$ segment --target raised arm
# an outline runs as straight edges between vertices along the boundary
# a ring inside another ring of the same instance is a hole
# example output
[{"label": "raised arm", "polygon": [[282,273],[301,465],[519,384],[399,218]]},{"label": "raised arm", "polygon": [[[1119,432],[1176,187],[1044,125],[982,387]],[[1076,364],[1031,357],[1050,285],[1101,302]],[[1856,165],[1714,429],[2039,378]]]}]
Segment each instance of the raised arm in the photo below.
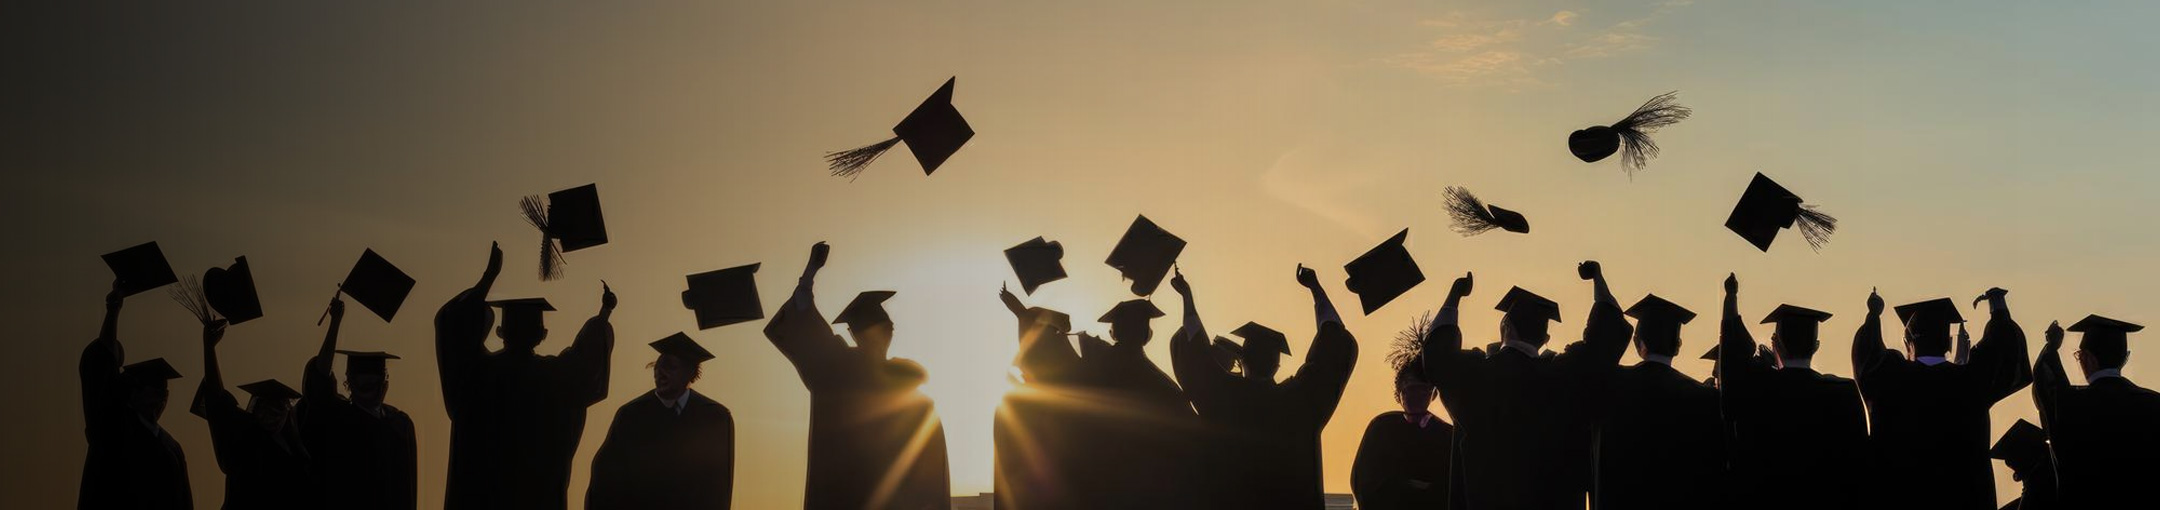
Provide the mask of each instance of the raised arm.
[{"label": "raised arm", "polygon": [[1312,418],[1323,425],[1333,415],[1355,366],[1359,346],[1354,336],[1348,332],[1313,271],[1300,265],[1296,279],[1312,293],[1316,314],[1316,332],[1302,363],[1293,377],[1296,382],[1295,391],[1302,393],[1301,398]]},{"label": "raised arm", "polygon": [[[1473,380],[1469,375],[1475,355],[1462,351],[1462,336],[1459,324],[1459,302],[1473,291],[1474,277],[1472,273],[1467,273],[1454,281],[1440,310],[1436,313],[1423,341],[1421,354],[1426,379],[1444,394],[1462,390]],[[1454,395],[1450,395],[1442,401],[1446,404],[1452,404],[1458,400]]]},{"label": "raised arm", "polygon": [[1206,413],[1217,412],[1216,404],[1224,388],[1234,383],[1237,377],[1212,359],[1210,350],[1214,348],[1198,314],[1191,287],[1180,271],[1173,268],[1172,287],[1184,300],[1182,326],[1171,337],[1172,368],[1178,383],[1197,410]]},{"label": "raised arm", "polygon": [[1748,404],[1754,401],[1749,393],[1755,390],[1756,369],[1760,368],[1752,358],[1756,351],[1756,343],[1739,314],[1737,297],[1738,285],[1736,275],[1729,274],[1724,283],[1724,297],[1720,323],[1719,354],[1715,368],[1720,386],[1720,398],[1727,413],[1735,413],[1745,409]]},{"label": "raised arm", "polygon": [[105,297],[105,311],[98,336],[86,346],[79,359],[79,374],[81,385],[82,408],[89,426],[98,426],[96,415],[119,405],[124,396],[121,390],[120,375],[124,353],[123,347],[117,338],[117,325],[124,298],[118,289],[119,283],[115,281],[112,289]]},{"label": "raised arm", "polygon": [[2031,384],[2033,375],[2026,338],[2021,328],[2012,317],[2007,307],[2006,291],[2000,288],[1992,288],[1982,298],[1989,303],[1990,315],[1980,341],[1971,348],[1971,362],[1965,369],[1974,376],[1975,387],[1990,402],[1998,401]]},{"label": "raised arm", "polygon": [[2043,428],[2051,433],[2058,433],[2056,416],[2060,395],[2070,389],[2071,385],[2059,354],[2065,332],[2057,322],[2052,322],[2045,333],[2043,349],[2034,368],[2032,393]]},{"label": "raised arm", "polygon": [[221,341],[225,328],[224,320],[205,323],[202,335],[204,374],[193,399],[190,411],[208,422],[215,460],[222,471],[231,474],[234,468],[245,468],[245,464],[231,464],[244,462],[249,453],[236,435],[246,427],[253,426],[252,416],[242,410],[236,398],[223,384],[216,346]]},{"label": "raised arm", "polygon": [[1863,323],[1855,333],[1852,350],[1852,364],[1856,381],[1865,378],[1881,361],[1887,350],[1884,343],[1881,319],[1884,304],[1882,299],[1876,291],[1872,290],[1866,302],[1867,314],[1864,318]]},{"label": "raised arm", "polygon": [[447,412],[454,421],[468,408],[477,404],[477,384],[487,375],[480,373],[479,361],[486,356],[485,340],[495,321],[494,311],[485,301],[501,269],[502,253],[498,246],[491,244],[488,262],[478,282],[472,287],[458,294],[440,308],[435,318],[437,363]]},{"label": "raised arm", "polygon": [[[1633,328],[1626,320],[1618,302],[1612,295],[1599,263],[1595,261],[1586,261],[1578,265],[1579,276],[1593,283],[1593,304],[1585,325],[1582,347],[1586,356],[1583,362],[1591,366],[1608,369],[1616,365],[1624,354],[1632,336]],[[1568,351],[1575,352],[1575,346],[1570,346]]]},{"label": "raised arm", "polygon": [[602,305],[598,313],[584,324],[569,347],[562,351],[559,358],[566,368],[564,383],[569,385],[566,392],[588,407],[605,399],[607,395],[614,337],[611,321],[612,313],[618,302],[616,296],[603,281]]},{"label": "raised arm", "polygon": [[1310,291],[1314,304],[1316,323],[1316,330],[1322,328],[1330,322],[1341,324],[1341,318],[1335,307],[1318,281],[1316,273],[1300,264],[1297,269],[1296,276],[1298,282]]},{"label": "raised arm", "polygon": [[333,299],[329,309],[330,322],[317,354],[307,362],[303,374],[302,388],[303,402],[313,402],[319,405],[328,405],[331,401],[341,398],[336,389],[336,382],[332,372],[345,305],[342,299]]},{"label": "raised arm", "polygon": [[833,365],[832,361],[846,352],[847,344],[833,333],[814,301],[814,278],[828,259],[830,247],[821,241],[814,245],[807,264],[790,298],[772,315],[764,329],[765,337],[791,362],[806,385],[824,376],[825,367]]}]

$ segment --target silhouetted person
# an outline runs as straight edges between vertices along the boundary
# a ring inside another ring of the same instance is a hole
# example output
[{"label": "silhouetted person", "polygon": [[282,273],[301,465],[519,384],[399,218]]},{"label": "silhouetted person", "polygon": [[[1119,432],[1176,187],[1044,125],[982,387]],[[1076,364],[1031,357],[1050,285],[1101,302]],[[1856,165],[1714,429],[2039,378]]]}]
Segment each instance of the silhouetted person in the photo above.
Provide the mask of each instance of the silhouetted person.
[{"label": "silhouetted person", "polygon": [[1209,493],[1207,504],[1212,508],[1258,509],[1275,508],[1319,509],[1323,504],[1320,435],[1340,401],[1344,387],[1355,366],[1358,346],[1311,270],[1300,266],[1295,279],[1313,295],[1317,331],[1303,363],[1288,380],[1274,380],[1287,345],[1282,334],[1250,322],[1233,333],[1246,339],[1239,362],[1243,374],[1232,374],[1214,360],[1207,334],[1198,317],[1190,287],[1181,274],[1175,274],[1171,285],[1185,300],[1184,323],[1172,342],[1173,363],[1179,379],[1206,427],[1208,451],[1201,476]]},{"label": "silhouetted person", "polygon": [[[338,338],[345,309],[344,301],[334,300],[330,309],[330,324],[317,355],[308,362],[303,378],[302,399],[295,412],[296,424],[318,469],[321,492],[313,501],[322,508],[355,510],[414,509],[417,504],[417,440],[413,420],[403,411],[385,401],[390,384],[387,374],[387,361],[400,358],[390,353],[338,350]],[[346,354],[345,384],[351,396],[339,395],[332,369],[336,354]]]},{"label": "silhouetted person", "polygon": [[1016,296],[1001,287],[999,297],[1017,321],[1019,346],[1014,362],[1021,374],[1016,388],[1005,395],[996,415],[993,432],[995,459],[994,487],[996,508],[1007,510],[1086,509],[1091,496],[1078,486],[1083,439],[1079,434],[1087,408],[1084,397],[1079,394],[1080,358],[1066,337],[1071,328],[1069,315],[1023,305]]},{"label": "silhouetted person", "polygon": [[1992,467],[1987,454],[1994,435],[1990,432],[1989,411],[1993,404],[2031,383],[2032,374],[2023,333],[2009,314],[2002,289],[1988,290],[1990,318],[1979,341],[1972,347],[1970,365],[1957,365],[1944,358],[1953,347],[1949,324],[1962,321],[1948,298],[1901,306],[1897,312],[1906,325],[1906,348],[1915,356],[1912,360],[1884,347],[1880,318],[1881,298],[1871,293],[1868,302],[1869,315],[1855,336],[1853,358],[1857,381],[1869,412],[1874,468],[1898,480],[1892,485],[1879,485],[1877,502],[1892,508],[1996,509]]},{"label": "silhouetted person", "polygon": [[[1180,385],[1148,358],[1144,349],[1152,337],[1151,321],[1164,315],[1154,304],[1142,298],[1120,302],[1097,320],[1110,325],[1109,336],[1113,342],[1102,348],[1084,350],[1080,363],[1080,387],[1075,396],[1086,411],[1077,422],[1078,453],[1072,459],[1080,464],[1077,494],[1087,508],[1192,508],[1189,478],[1197,464],[1195,443],[1199,420]],[[1083,345],[1103,345],[1098,338],[1086,337]]]},{"label": "silhouetted person", "polygon": [[730,509],[735,469],[735,423],[728,408],[688,387],[702,377],[702,363],[715,357],[684,333],[677,333],[651,344],[659,356],[648,366],[653,372],[655,389],[621,406],[593,460],[586,509]]},{"label": "silhouetted person", "polygon": [[1620,369],[1612,381],[1610,410],[1597,435],[1597,469],[1592,491],[1592,507],[1601,510],[1658,509],[1693,509],[1712,510],[1727,507],[1723,499],[1726,457],[1726,427],[1717,390],[1671,367],[1671,362],[1681,349],[1681,328],[1697,314],[1651,294],[1628,309],[1626,314],[1637,319],[1633,346],[1643,361]]},{"label": "silhouetted person", "polygon": [[2006,466],[2011,469],[2013,479],[2021,483],[2021,492],[2019,497],[2005,504],[2000,510],[2046,510],[2060,508],[2056,469],[2047,439],[2047,434],[2041,428],[2021,419],[2001,436],[1989,453],[1992,458],[2003,460]]},{"label": "silhouetted person", "polygon": [[2061,507],[2074,509],[2124,507],[2126,502],[2151,501],[2154,482],[2160,481],[2160,394],[2139,386],[2120,374],[2128,358],[2127,333],[2141,330],[2142,326],[2091,315],[2069,329],[2084,333],[2075,355],[2088,384],[2072,386],[2059,356],[2064,330],[2052,323],[2046,334],[2044,346],[2035,373],[2034,397],[2052,443],[2060,487]]},{"label": "silhouetted person", "polygon": [[1370,421],[1356,452],[1350,476],[1353,494],[1360,509],[1377,510],[1446,509],[1450,503],[1452,448],[1455,427],[1431,413],[1429,408],[1435,393],[1433,386],[1423,380],[1422,365],[1412,358],[1396,371],[1394,397],[1403,409],[1383,412]]},{"label": "silhouetted person", "polygon": [[792,297],[774,312],[764,331],[767,338],[791,361],[811,396],[809,447],[804,508],[813,509],[899,509],[950,508],[950,488],[945,437],[931,400],[916,389],[927,377],[921,366],[911,361],[886,356],[895,328],[880,304],[893,293],[878,291],[861,293],[835,320],[847,324],[856,346],[850,347],[830,329],[814,302],[813,279],[826,260],[830,249],[823,242],[816,245]]},{"label": "silhouetted person", "polygon": [[216,349],[226,330],[224,321],[204,324],[203,339],[204,377],[196,391],[191,411],[207,421],[217,464],[225,476],[224,508],[228,510],[312,507],[318,493],[309,454],[290,418],[293,401],[301,395],[273,379],[242,386],[252,396],[245,411],[236,399],[224,386]]},{"label": "silhouetted person", "polygon": [[1862,507],[1862,486],[1870,480],[1866,466],[1867,420],[1857,387],[1852,380],[1815,371],[1810,364],[1819,347],[1819,325],[1831,314],[1782,304],[1762,321],[1776,324],[1769,349],[1760,349],[1739,316],[1736,276],[1725,280],[1717,378],[1725,414],[1734,432],[1730,458],[1733,473],[1724,492],[1733,508],[1796,509],[1849,509]]},{"label": "silhouetted person", "polygon": [[1504,313],[1500,330],[1501,341],[1485,352],[1462,350],[1462,334],[1457,322],[1460,299],[1470,293],[1474,284],[1470,274],[1456,280],[1424,345],[1424,367],[1459,430],[1455,451],[1462,476],[1454,489],[1470,510],[1582,508],[1591,477],[1591,443],[1605,391],[1632,333],[1595,262],[1584,262],[1577,272],[1594,283],[1596,297],[1585,326],[1582,342],[1568,346],[1564,354],[1540,352],[1549,339],[1548,325],[1560,317],[1556,303],[1516,287],[1495,307]]},{"label": "silhouetted person", "polygon": [[166,407],[169,394],[168,380],[179,377],[169,364],[159,358],[123,367],[124,349],[117,337],[118,316],[124,296],[117,281],[112,292],[106,296],[106,310],[99,336],[86,346],[79,363],[85,430],[88,447],[78,499],[78,509],[190,509],[193,503],[182,447],[157,422]]},{"label": "silhouetted person", "polygon": [[[604,288],[600,312],[586,322],[569,347],[558,356],[537,355],[533,349],[548,336],[541,312],[554,310],[542,298],[490,302],[484,300],[501,267],[501,250],[491,248],[489,263],[479,283],[448,301],[436,316],[436,347],[446,408],[453,424],[445,508],[453,510],[476,508],[565,508],[572,461],[585,426],[587,407],[606,398],[613,334],[609,320],[617,298]],[[504,309],[499,333],[504,349],[490,353],[485,345],[489,327],[495,324],[490,305]]]}]

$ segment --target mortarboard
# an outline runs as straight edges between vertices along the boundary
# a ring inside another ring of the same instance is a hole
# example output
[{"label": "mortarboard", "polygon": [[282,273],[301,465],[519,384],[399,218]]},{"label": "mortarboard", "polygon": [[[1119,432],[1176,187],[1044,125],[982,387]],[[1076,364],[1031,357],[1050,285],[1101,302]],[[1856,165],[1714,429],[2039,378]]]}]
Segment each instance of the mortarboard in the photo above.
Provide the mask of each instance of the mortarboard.
[{"label": "mortarboard", "polygon": [[1918,325],[1938,324],[1944,326],[1951,324],[1965,322],[1957,310],[1957,305],[1948,298],[1939,298],[1934,300],[1922,301],[1898,306],[1893,309],[1901,321],[1909,326],[1916,326],[1912,322],[1916,316],[1927,320],[1927,324]]},{"label": "mortarboard", "polygon": [[337,350],[336,353],[347,355],[347,373],[374,374],[381,374],[386,372],[386,360],[402,359],[400,357],[386,352],[376,351],[365,351]]},{"label": "mortarboard", "polygon": [[1244,351],[1241,346],[1222,336],[1215,336],[1211,342],[1210,357],[1225,371],[1231,371],[1242,357]]},{"label": "mortarboard", "polygon": [[1718,360],[1722,349],[1721,345],[1713,345],[1713,347],[1700,356],[1699,359],[1706,360],[1711,360],[1713,361]]},{"label": "mortarboard", "polygon": [[2067,331],[2083,333],[2079,346],[2080,350],[2087,350],[2095,352],[2123,352],[2127,350],[2127,334],[2142,330],[2144,326],[2096,315],[2090,315],[2068,327]]},{"label": "mortarboard", "polygon": [[1150,295],[1158,287],[1185,246],[1185,241],[1159,227],[1142,214],[1136,218],[1105,260],[1106,264],[1120,271],[1122,277],[1133,281],[1131,291],[1136,295]]},{"label": "mortarboard", "polygon": [[300,398],[301,394],[288,386],[274,379],[269,379],[247,384],[239,387],[257,399],[284,400],[291,400]]},{"label": "mortarboard", "polygon": [[951,103],[956,77],[952,77],[892,128],[894,137],[875,144],[848,150],[826,153],[825,158],[833,175],[854,178],[872,162],[896,144],[905,141],[926,175],[930,175],[975,134],[964,118]]},{"label": "mortarboard", "polygon": [[178,282],[177,278],[156,242],[149,242],[103,255],[103,260],[114,275],[123,296],[131,296],[142,292]]},{"label": "mortarboard", "polygon": [[1686,324],[1696,317],[1696,313],[1653,294],[1648,294],[1624,312],[1627,316],[1635,318],[1639,321],[1666,322],[1681,324]]},{"label": "mortarboard", "polygon": [[834,318],[833,324],[847,324],[852,328],[894,323],[883,307],[884,302],[895,295],[895,291],[867,291],[859,294]]},{"label": "mortarboard", "polygon": [[1658,155],[1658,147],[1648,135],[1657,129],[1676,123],[1689,117],[1693,110],[1675,103],[1677,90],[1654,97],[1627,116],[1609,126],[1595,126],[1575,131],[1567,138],[1570,152],[1586,163],[1597,162],[1617,152],[1623,152],[1622,163],[1623,170],[1631,175],[1646,165],[1649,159]]},{"label": "mortarboard", "polygon": [[1514,233],[1529,233],[1529,225],[1525,217],[1514,211],[1487,204],[1466,189],[1458,186],[1448,186],[1444,192],[1444,204],[1453,221],[1451,229],[1465,237],[1479,234],[1496,228]]},{"label": "mortarboard", "polygon": [[1425,277],[1411,255],[1403,245],[1408,233],[1407,227],[1388,240],[1371,249],[1344,266],[1348,277],[1344,285],[1352,292],[1358,295],[1363,312],[1368,315],[1424,281]]},{"label": "mortarboard", "polygon": [[387,322],[391,321],[415,284],[414,280],[378,254],[369,249],[364,251],[340,287],[340,292],[352,298]]},{"label": "mortarboard", "polygon": [[147,381],[162,381],[181,378],[181,376],[164,358],[156,358],[124,366],[122,376],[138,382]]},{"label": "mortarboard", "polygon": [[1785,304],[1781,304],[1761,320],[1758,324],[1766,324],[1779,322],[1805,320],[1818,323],[1826,320],[1833,315],[1826,312]]},{"label": "mortarboard", "polygon": [[1054,310],[1038,307],[1031,307],[1025,310],[1032,323],[1045,326],[1050,329],[1057,331],[1072,331],[1071,319],[1068,314]]},{"label": "mortarboard", "polygon": [[1989,454],[1990,458],[2019,463],[2028,463],[2045,458],[2049,455],[2046,432],[2039,427],[2021,418],[2007,430],[1990,449]]},{"label": "mortarboard", "polygon": [[755,263],[747,265],[690,275],[686,277],[688,289],[682,292],[683,305],[694,312],[698,328],[702,330],[764,318],[764,313],[757,290],[755,276],[761,264]]},{"label": "mortarboard", "polygon": [[649,344],[653,349],[662,354],[672,356],[691,363],[696,364],[715,358],[713,354],[701,346],[685,333],[679,332],[653,342]]},{"label": "mortarboard", "polygon": [[1063,252],[1061,244],[1055,241],[1048,241],[1039,236],[1003,251],[1006,257],[1023,287],[1024,292],[1030,294],[1038,287],[1044,284],[1065,278],[1067,275],[1061,263]]},{"label": "mortarboard", "polygon": [[514,323],[539,327],[544,326],[544,312],[557,311],[545,298],[536,298],[527,298],[509,299],[488,301],[487,305],[502,309],[502,318],[501,323],[506,326]]},{"label": "mortarboard", "polygon": [[208,269],[201,281],[204,297],[210,307],[225,318],[229,324],[240,324],[263,316],[261,305],[247,260],[243,257],[237,257],[229,268],[215,267]]},{"label": "mortarboard", "polygon": [[1496,310],[1501,311],[1506,315],[1524,314],[1530,318],[1541,318],[1557,322],[1562,322],[1559,308],[1557,303],[1553,301],[1519,287],[1511,287],[1496,306]]},{"label": "mortarboard", "polygon": [[1725,223],[1726,227],[1765,253],[1780,230],[1797,226],[1803,236],[1813,249],[1819,250],[1836,228],[1836,219],[1816,209],[1812,204],[1802,204],[1802,198],[1757,172]]},{"label": "mortarboard", "polygon": [[595,183],[549,193],[544,200],[540,195],[527,196],[520,201],[521,210],[527,221],[543,233],[539,269],[542,280],[555,280],[562,275],[563,253],[606,244],[608,239]]},{"label": "mortarboard", "polygon": [[1161,317],[1165,315],[1157,306],[1144,299],[1133,299],[1118,303],[1099,318],[1097,322],[1106,323],[1112,323],[1127,319],[1152,319]]},{"label": "mortarboard", "polygon": [[1284,334],[1253,322],[1247,322],[1230,333],[1245,339],[1245,343],[1239,350],[1240,355],[1250,352],[1278,352],[1284,355],[1291,354]]}]

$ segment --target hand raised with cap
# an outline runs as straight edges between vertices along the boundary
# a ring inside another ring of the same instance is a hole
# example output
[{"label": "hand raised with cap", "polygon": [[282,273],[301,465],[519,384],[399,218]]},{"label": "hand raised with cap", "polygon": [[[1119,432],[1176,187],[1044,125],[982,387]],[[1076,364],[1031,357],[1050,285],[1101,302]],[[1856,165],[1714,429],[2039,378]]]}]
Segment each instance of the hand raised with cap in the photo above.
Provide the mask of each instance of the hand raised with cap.
[{"label": "hand raised with cap", "polygon": [[1884,302],[1877,291],[1871,288],[1871,292],[1866,301],[1866,305],[1868,312],[1871,316],[1879,315],[1883,312],[1884,306]]},{"label": "hand raised with cap", "polygon": [[[1191,289],[1189,283],[1183,276],[1181,270],[1174,266],[1172,279],[1170,281],[1172,289],[1180,295],[1187,297],[1191,297]],[[1300,276],[1302,282],[1302,272]]]},{"label": "hand raised with cap", "polygon": [[[341,297],[334,297],[329,306],[329,315],[333,321],[341,321],[345,313],[346,306]],[[342,296],[341,292],[338,296]]]},{"label": "hand raised with cap", "polygon": [[109,312],[120,309],[126,297],[122,290],[122,282],[116,278],[112,283],[109,291],[105,296],[105,305]]},{"label": "hand raised with cap", "polygon": [[1308,289],[1315,290],[1319,290],[1320,284],[1315,271],[1300,264],[1297,266],[1296,279],[1298,283]]},{"label": "hand raised with cap", "polygon": [[216,319],[203,323],[202,338],[206,347],[214,347],[220,343],[226,330],[227,322],[223,319]]}]

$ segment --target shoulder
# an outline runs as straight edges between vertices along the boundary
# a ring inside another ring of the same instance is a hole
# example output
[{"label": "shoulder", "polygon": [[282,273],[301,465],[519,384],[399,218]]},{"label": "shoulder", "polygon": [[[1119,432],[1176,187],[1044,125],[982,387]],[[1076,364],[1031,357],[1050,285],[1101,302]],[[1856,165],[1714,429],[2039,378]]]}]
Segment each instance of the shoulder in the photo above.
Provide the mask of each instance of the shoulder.
[{"label": "shoulder", "polygon": [[1391,410],[1379,414],[1370,420],[1370,423],[1376,424],[1388,422],[1392,421],[1397,422],[1405,421],[1404,412],[1399,410]]}]

